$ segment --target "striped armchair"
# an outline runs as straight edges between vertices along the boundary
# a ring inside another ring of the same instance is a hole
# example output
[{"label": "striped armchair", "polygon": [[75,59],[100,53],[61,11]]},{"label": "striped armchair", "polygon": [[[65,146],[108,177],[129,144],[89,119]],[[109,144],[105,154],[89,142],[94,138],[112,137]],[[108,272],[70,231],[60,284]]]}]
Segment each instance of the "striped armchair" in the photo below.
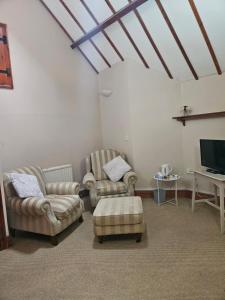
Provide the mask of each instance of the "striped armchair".
[{"label": "striped armchair", "polygon": [[41,190],[44,196],[45,197],[31,197],[23,199],[19,198],[16,193],[9,178],[8,173],[4,173],[4,185],[7,209],[9,220],[9,224],[12,234],[15,234],[15,230],[19,230],[32,232],[50,236],[53,245],[58,245],[58,234],[61,232],[71,224],[78,219],[81,223],[83,220],[82,215],[84,208],[83,201],[78,197],[79,189],[79,184],[75,182],[51,183],[46,183],[41,168],[32,166],[18,169],[12,172],[29,174],[36,176]]},{"label": "striped armchair", "polygon": [[120,155],[124,160],[127,160],[125,154],[119,152],[115,150],[110,149],[106,150],[100,150],[93,152],[90,156],[86,158],[86,170],[87,174],[84,176],[83,183],[85,188],[89,190],[91,203],[92,207],[96,207],[98,201],[102,198],[119,197],[128,196],[132,196],[134,193],[134,186],[137,180],[136,172],[131,171],[127,172],[121,180],[117,182],[113,182],[109,180],[102,167],[105,164],[114,158]]}]

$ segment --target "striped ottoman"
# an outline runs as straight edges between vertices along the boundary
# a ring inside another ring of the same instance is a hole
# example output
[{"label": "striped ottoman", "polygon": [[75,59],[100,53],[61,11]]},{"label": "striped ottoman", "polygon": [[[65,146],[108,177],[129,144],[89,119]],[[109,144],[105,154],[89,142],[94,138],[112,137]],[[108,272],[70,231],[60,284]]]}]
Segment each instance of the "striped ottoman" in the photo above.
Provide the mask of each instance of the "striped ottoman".
[{"label": "striped ottoman", "polygon": [[99,242],[102,243],[104,236],[110,235],[125,234],[136,234],[136,242],[140,242],[143,233],[145,229],[143,217],[143,212],[142,201],[140,197],[130,196],[127,197],[103,198],[99,201],[95,210],[93,214],[94,230],[95,235],[99,238]]}]

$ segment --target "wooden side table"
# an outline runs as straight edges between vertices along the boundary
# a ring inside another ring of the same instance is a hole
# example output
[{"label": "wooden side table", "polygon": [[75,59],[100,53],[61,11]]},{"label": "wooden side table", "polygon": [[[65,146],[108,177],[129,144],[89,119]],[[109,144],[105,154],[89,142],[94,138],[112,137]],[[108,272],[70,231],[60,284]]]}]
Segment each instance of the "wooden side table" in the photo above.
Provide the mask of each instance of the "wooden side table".
[{"label": "wooden side table", "polygon": [[[178,175],[171,175],[166,178],[159,178],[155,176],[154,177],[155,181],[156,179],[157,185],[158,202],[158,205],[167,204],[165,203],[170,203],[175,205],[178,206],[177,188],[177,183],[180,178],[180,176]],[[171,200],[165,201],[161,203],[160,202],[160,183],[161,183],[165,182],[163,183],[167,182],[174,183],[175,187],[175,191],[174,189],[175,194],[175,198]]]}]

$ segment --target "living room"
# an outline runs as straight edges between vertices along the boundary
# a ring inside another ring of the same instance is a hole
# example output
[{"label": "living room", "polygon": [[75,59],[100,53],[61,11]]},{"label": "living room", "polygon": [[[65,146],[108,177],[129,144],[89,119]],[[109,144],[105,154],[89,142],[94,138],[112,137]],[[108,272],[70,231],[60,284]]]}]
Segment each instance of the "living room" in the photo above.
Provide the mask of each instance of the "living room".
[{"label": "living room", "polygon": [[[192,213],[193,171],[205,170],[201,160],[200,140],[225,140],[224,126],[225,62],[223,37],[225,29],[224,18],[225,8],[223,0],[205,1],[172,0],[170,5],[168,0],[154,1],[110,1],[116,11],[124,13],[115,18],[106,1],[56,0],[0,0],[0,24],[6,25],[13,86],[9,88],[0,88],[0,152],[1,176],[16,169],[31,166],[39,166],[44,169],[67,164],[72,165],[73,181],[79,185],[79,195],[84,204],[83,220],[77,221],[80,217],[60,234],[58,246],[53,246],[45,235],[19,230],[12,236],[7,204],[4,199],[5,191],[1,182],[6,235],[12,245],[0,253],[1,272],[0,299],[75,299],[221,299],[225,299],[224,288],[225,259],[224,234],[220,232],[224,226],[224,211],[217,212],[212,206],[197,203]],[[86,160],[94,151],[110,148],[125,154],[129,165],[136,174],[135,195],[142,199],[145,227],[140,244],[128,235],[107,237],[100,244],[93,231],[93,206],[90,198],[94,197],[83,180],[87,171]],[[177,182],[178,206],[167,203],[157,206],[155,192],[159,183],[165,188],[167,200],[174,195],[174,184],[159,182],[154,178],[163,164],[169,164],[173,174],[180,176]],[[197,201],[213,195],[215,182],[197,174]],[[70,48],[95,28],[99,29],[98,33],[73,49]],[[148,41],[140,15],[154,39],[153,44]],[[84,28],[83,32],[71,16],[71,11]],[[216,202],[221,197],[223,188],[218,188]],[[101,29],[91,15],[91,10],[99,24],[105,24]],[[218,187],[223,181],[218,177]],[[180,116],[186,119],[172,119]],[[108,25],[103,23],[110,18]],[[77,184],[70,187],[76,189]]]}]

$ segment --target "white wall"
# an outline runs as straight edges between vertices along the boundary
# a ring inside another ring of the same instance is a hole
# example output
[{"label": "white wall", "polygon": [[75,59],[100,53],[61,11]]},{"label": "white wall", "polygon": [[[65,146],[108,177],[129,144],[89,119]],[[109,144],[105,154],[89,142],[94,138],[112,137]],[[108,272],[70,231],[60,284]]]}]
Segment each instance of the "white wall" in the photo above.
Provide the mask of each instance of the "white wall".
[{"label": "white wall", "polygon": [[165,163],[169,163],[173,168],[175,173],[182,173],[182,149],[180,141],[181,139],[181,129],[172,118],[180,108],[180,84],[175,80],[171,80],[166,76],[152,70],[148,70],[141,65],[130,61],[129,66],[128,76],[130,107],[131,125],[134,167],[138,174],[139,180],[136,188],[144,189],[152,187],[155,183],[152,177],[159,171],[159,167]]},{"label": "white wall", "polygon": [[[142,189],[151,189],[154,185],[152,178],[159,169],[160,165],[168,162],[174,167],[176,172],[182,172],[182,158],[181,129],[171,117],[180,109],[180,86],[178,82],[169,79],[161,74],[154,71],[145,69],[142,65],[132,61],[128,61],[125,63],[120,63],[116,65],[110,70],[105,71],[99,77],[100,90],[104,88],[111,88],[113,92],[112,96],[104,99],[101,96],[101,109],[103,144],[104,147],[110,147],[126,152],[138,175],[138,181],[137,188]],[[127,135],[129,140],[125,141]]]},{"label": "white wall", "polygon": [[[202,138],[215,139],[225,139],[225,123],[224,118],[200,120],[195,120],[187,122],[185,128],[181,124],[172,119],[172,117],[181,114],[180,110],[183,105],[191,106],[194,114],[221,111],[225,110],[225,74],[202,78],[198,81],[180,82],[170,79],[154,71],[145,69],[142,65],[132,61],[128,61],[125,63],[120,63],[114,66],[111,70],[107,70],[102,73],[99,78],[100,90],[104,88],[108,88],[112,89],[113,93],[111,97],[103,99],[102,96],[100,103],[101,109],[103,146],[119,149],[128,153],[130,160],[138,174],[139,180],[137,186],[140,189],[149,189],[154,186],[154,182],[151,177],[157,172],[160,165],[164,163],[170,163],[176,172],[183,176],[180,185],[181,188],[192,188],[191,184],[192,176],[185,174],[188,168],[197,169],[201,168],[199,141]],[[211,191],[211,187],[204,182],[200,182],[199,187],[199,191]],[[125,141],[125,136],[129,136],[129,140]]]},{"label": "white wall", "polygon": [[14,84],[14,90],[6,90],[0,89],[0,142],[3,146],[3,166],[4,170],[29,164],[37,164],[43,167],[72,162],[76,174],[75,179],[80,181],[83,170],[83,158],[94,149],[99,148],[101,144],[100,125],[100,117],[98,105],[98,93],[97,76],[79,53],[71,50],[70,41],[40,2],[36,0],[0,0],[0,20],[8,25],[8,33]]},{"label": "white wall", "polygon": [[[111,69],[107,69],[99,74],[99,89],[100,99],[101,117],[102,139],[104,147],[108,148],[117,149],[127,154],[128,159],[132,161],[132,140],[131,142],[132,135],[130,131],[130,116],[129,112],[130,108],[128,85],[128,66],[127,62],[122,63],[115,64]],[[106,97],[100,94],[104,89],[108,89],[112,91],[111,97]]]},{"label": "white wall", "polygon": [[[225,110],[225,73],[221,76],[216,75],[208,77],[195,81],[185,82],[181,84],[181,96],[182,105],[187,105],[191,106],[193,110],[193,114],[223,111]],[[184,169],[190,168],[197,169],[201,167],[200,156],[200,150],[199,141],[201,138],[216,139],[225,139],[225,118],[214,118],[212,119],[195,120],[187,122],[185,127],[182,126],[182,143],[184,163]],[[208,191],[209,187],[203,182],[199,188],[203,191]],[[190,176],[186,176],[187,182],[187,186],[190,187]]]}]

